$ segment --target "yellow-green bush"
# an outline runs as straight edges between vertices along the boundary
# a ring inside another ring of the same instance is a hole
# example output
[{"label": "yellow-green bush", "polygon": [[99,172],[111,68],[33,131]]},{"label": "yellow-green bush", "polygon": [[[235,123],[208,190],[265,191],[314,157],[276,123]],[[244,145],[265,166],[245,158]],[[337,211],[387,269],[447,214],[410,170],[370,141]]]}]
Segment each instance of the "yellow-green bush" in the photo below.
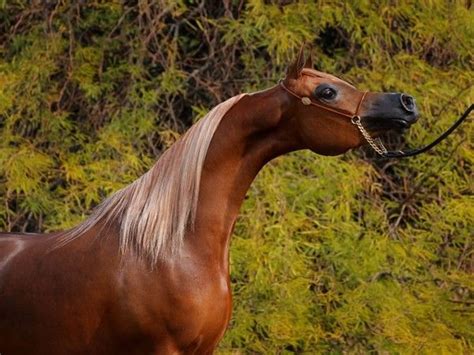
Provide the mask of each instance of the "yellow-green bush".
[{"label": "yellow-green bush", "polygon": [[[405,138],[412,145],[422,145],[441,132],[473,101],[474,15],[469,1],[232,1],[91,1],[35,2],[21,0],[0,2],[0,229],[11,231],[49,231],[66,228],[78,223],[103,198],[136,178],[198,117],[220,101],[240,92],[262,89],[275,84],[300,44],[312,43],[317,68],[336,74],[370,91],[407,91],[416,97],[423,116]],[[220,346],[220,353],[472,353],[474,330],[473,300],[474,282],[472,154],[472,125],[467,124],[433,152],[411,159],[396,161],[374,160],[370,152],[358,152],[331,159],[302,151],[276,160],[263,170],[251,188],[233,238],[231,251],[234,310],[231,326]],[[396,136],[385,137],[394,149],[405,144]]]}]

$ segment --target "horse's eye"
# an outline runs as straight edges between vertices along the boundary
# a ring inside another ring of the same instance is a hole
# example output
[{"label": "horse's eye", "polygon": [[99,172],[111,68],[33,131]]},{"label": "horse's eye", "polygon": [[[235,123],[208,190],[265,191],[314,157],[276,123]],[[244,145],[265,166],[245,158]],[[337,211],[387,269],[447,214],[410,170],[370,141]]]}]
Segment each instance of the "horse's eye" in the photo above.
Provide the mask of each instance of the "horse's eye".
[{"label": "horse's eye", "polygon": [[318,99],[326,100],[327,101],[334,100],[337,96],[338,95],[337,90],[333,87],[325,83],[324,83],[320,85],[314,90],[314,91],[313,95]]},{"label": "horse's eye", "polygon": [[327,100],[331,100],[335,98],[337,94],[336,90],[335,90],[332,88],[324,88],[319,94],[319,96],[323,99]]}]

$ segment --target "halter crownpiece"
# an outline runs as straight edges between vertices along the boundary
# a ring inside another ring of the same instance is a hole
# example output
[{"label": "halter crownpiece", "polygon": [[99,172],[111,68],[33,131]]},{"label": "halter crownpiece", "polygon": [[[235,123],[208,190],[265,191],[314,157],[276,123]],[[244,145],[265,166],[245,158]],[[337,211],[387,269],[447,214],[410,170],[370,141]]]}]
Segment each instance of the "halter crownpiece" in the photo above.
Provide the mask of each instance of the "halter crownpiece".
[{"label": "halter crownpiece", "polygon": [[[414,156],[426,152],[438,144],[453,132],[469,115],[474,108],[474,104],[471,104],[461,116],[456,120],[452,126],[431,143],[421,148],[405,151],[388,151],[379,138],[372,138],[367,130],[363,127],[359,113],[360,108],[367,93],[367,91],[364,92],[358,104],[354,114],[349,114],[340,110],[334,109],[318,103],[313,102],[309,97],[302,97],[286,87],[282,80],[280,80],[279,85],[286,91],[300,100],[305,106],[312,105],[321,108],[327,111],[333,112],[351,119],[351,123],[355,125],[359,130],[364,138],[367,142],[377,154],[384,158],[400,158]],[[406,105],[407,104],[402,101],[402,105]]]}]

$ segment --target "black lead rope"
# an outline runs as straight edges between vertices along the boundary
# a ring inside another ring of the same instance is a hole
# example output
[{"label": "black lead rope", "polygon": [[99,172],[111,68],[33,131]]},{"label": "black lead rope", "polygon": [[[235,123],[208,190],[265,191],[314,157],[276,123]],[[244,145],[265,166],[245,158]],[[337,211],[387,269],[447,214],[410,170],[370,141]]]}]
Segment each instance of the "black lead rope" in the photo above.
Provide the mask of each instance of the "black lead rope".
[{"label": "black lead rope", "polygon": [[410,157],[418,155],[423,153],[429,150],[438,144],[452,133],[469,115],[474,108],[474,104],[471,104],[457,121],[447,130],[431,143],[421,148],[405,151],[388,151],[383,153],[382,156],[384,158],[399,158]]}]

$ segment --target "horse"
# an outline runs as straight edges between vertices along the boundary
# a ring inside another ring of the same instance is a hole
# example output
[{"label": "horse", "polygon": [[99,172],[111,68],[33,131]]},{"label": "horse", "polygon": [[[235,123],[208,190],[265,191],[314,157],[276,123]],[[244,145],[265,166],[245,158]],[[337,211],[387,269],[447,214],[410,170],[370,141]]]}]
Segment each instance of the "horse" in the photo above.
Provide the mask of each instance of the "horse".
[{"label": "horse", "polygon": [[302,49],[288,68],[286,75],[277,85],[263,91],[235,96],[215,107],[166,151],[148,172],[98,205],[87,220],[70,230],[40,235],[4,233],[0,239],[0,354],[212,354],[225,332],[231,317],[232,300],[229,273],[229,242],[240,207],[252,181],[267,162],[289,152],[306,149],[324,156],[339,155],[363,145],[390,130],[402,131],[412,125],[419,117],[414,98],[404,93],[363,92],[338,77],[313,69],[311,55],[307,56]]}]

